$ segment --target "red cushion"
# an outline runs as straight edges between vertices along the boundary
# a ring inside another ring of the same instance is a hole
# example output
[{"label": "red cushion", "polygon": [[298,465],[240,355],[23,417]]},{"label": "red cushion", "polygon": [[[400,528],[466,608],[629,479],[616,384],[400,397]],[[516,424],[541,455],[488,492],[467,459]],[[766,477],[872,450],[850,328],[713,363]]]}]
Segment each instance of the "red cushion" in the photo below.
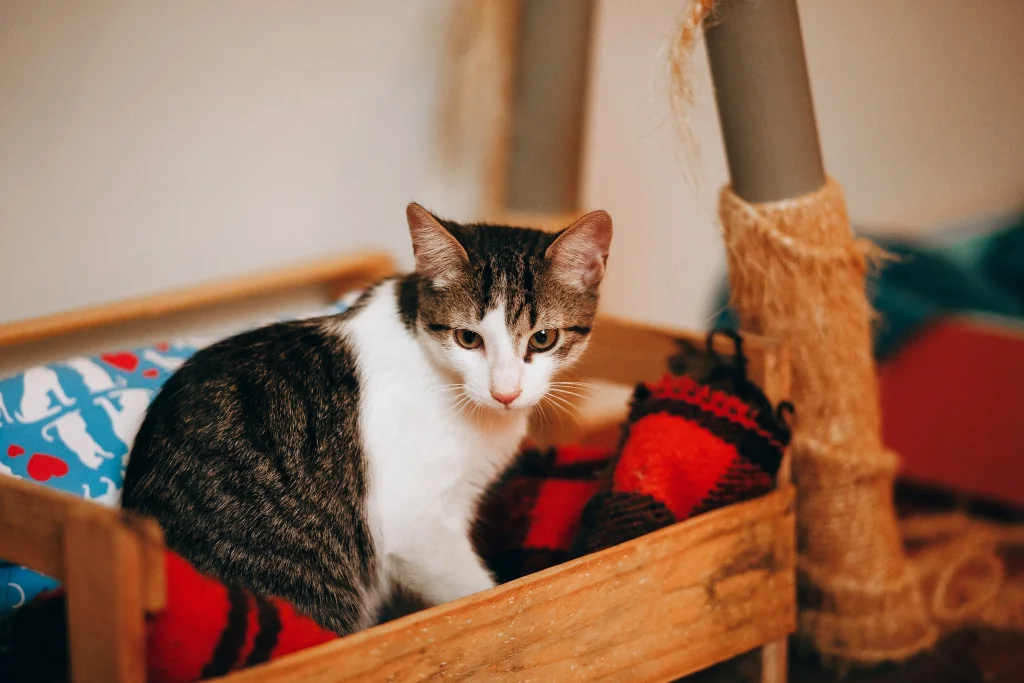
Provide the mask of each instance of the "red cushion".
[{"label": "red cushion", "polygon": [[918,336],[879,369],[884,441],[902,457],[902,475],[909,479],[1016,504],[1024,503],[1024,330],[962,317],[938,322]]}]

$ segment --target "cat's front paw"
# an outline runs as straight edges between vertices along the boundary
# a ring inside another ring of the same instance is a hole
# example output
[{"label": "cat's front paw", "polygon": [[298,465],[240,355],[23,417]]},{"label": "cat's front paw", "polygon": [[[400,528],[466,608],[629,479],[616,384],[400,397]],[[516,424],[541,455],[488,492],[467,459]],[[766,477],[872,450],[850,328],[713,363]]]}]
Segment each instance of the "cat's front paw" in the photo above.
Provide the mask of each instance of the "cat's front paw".
[{"label": "cat's front paw", "polygon": [[482,568],[480,572],[475,574],[467,584],[468,591],[464,595],[470,595],[485,591],[494,588],[497,584],[489,571]]},{"label": "cat's front paw", "polygon": [[456,566],[449,566],[434,576],[423,592],[426,598],[435,604],[440,604],[452,601],[490,589],[497,585],[490,573],[481,566],[474,557]]},{"label": "cat's front paw", "polygon": [[494,588],[497,584],[489,572],[475,561],[470,564],[451,569],[449,584],[444,592],[448,594],[444,602],[458,599]]}]

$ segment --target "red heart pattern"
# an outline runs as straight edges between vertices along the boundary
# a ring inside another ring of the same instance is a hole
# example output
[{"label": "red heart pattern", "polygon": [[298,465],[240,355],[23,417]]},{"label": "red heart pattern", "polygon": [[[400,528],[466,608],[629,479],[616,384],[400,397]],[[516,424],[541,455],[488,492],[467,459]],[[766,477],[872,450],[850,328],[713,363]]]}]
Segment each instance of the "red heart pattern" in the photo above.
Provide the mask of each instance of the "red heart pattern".
[{"label": "red heart pattern", "polygon": [[8,447],[7,451],[7,455],[12,458],[17,457],[25,453],[25,449],[18,445],[13,444]]},{"label": "red heart pattern", "polygon": [[115,353],[107,353],[100,356],[103,361],[116,368],[128,372],[134,372],[137,368],[139,364],[139,360],[137,356],[130,352],[119,352]]},{"label": "red heart pattern", "polygon": [[155,378],[159,376],[159,370],[155,368],[146,368],[142,373],[143,376],[147,378]]},{"label": "red heart pattern", "polygon": [[27,472],[32,479],[43,482],[47,481],[53,477],[63,477],[68,473],[69,468],[66,462],[59,458],[41,453],[34,453],[29,461],[27,468]]}]

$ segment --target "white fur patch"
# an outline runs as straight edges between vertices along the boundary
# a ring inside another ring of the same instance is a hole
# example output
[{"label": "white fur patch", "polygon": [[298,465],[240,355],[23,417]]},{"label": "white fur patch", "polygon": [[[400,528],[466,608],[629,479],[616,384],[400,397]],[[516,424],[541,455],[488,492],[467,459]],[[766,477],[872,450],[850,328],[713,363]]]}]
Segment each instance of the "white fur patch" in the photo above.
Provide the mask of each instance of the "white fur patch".
[{"label": "white fur patch", "polygon": [[[506,322],[506,312],[504,303],[500,303],[497,307],[486,314],[480,324],[480,332],[484,340],[484,348],[488,366],[488,393],[509,394],[520,394],[522,389],[523,363],[522,355],[509,335]],[[501,404],[492,398],[497,408],[502,408]],[[516,400],[509,406],[516,407]]]},{"label": "white fur patch", "polygon": [[[435,605],[492,587],[494,581],[475,553],[469,535],[478,495],[513,459],[527,430],[527,412],[489,410],[465,400],[454,386],[462,380],[402,325],[397,308],[395,283],[380,285],[362,309],[344,322],[340,330],[354,348],[360,384],[360,424],[368,467],[368,509],[371,531],[382,566],[377,588],[379,601],[384,600],[394,584],[405,586]],[[489,366],[484,351],[459,348],[443,352],[464,362],[462,371],[481,372]]]}]

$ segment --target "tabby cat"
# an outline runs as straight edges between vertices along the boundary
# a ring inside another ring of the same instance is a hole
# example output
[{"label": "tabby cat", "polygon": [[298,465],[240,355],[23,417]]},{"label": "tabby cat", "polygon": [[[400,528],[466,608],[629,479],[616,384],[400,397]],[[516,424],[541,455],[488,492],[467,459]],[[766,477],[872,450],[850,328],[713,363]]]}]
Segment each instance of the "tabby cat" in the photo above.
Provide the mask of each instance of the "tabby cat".
[{"label": "tabby cat", "polygon": [[416,595],[428,604],[442,603],[493,587],[494,580],[472,548],[470,530],[480,493],[513,459],[526,432],[528,416],[549,390],[553,375],[577,361],[587,344],[612,235],[611,218],[603,211],[594,211],[559,233],[483,224],[466,225],[440,219],[415,203],[406,210],[415,258],[415,272],[378,283],[341,315],[270,325],[226,339],[197,353],[169,379],[150,407],[132,448],[123,494],[123,506],[156,518],[164,528],[168,545],[206,573],[261,594],[283,597],[327,628],[344,635],[372,624],[395,590]]}]

